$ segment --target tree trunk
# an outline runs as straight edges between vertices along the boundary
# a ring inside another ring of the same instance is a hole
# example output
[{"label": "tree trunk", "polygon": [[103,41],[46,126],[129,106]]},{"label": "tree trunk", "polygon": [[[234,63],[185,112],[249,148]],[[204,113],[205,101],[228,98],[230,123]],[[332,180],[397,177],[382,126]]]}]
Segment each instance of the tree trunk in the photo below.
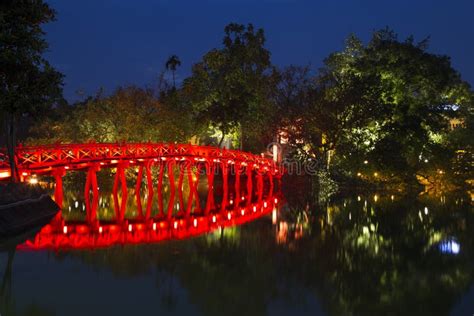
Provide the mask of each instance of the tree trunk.
[{"label": "tree trunk", "polygon": [[173,86],[174,90],[176,90],[175,79],[175,70],[172,71],[173,82]]},{"label": "tree trunk", "polygon": [[19,176],[16,164],[15,154],[16,140],[16,121],[14,113],[8,113],[6,117],[6,122],[5,126],[7,130],[6,132],[7,144],[7,152],[9,159],[10,168],[11,176],[10,180],[13,182],[19,182]]},{"label": "tree trunk", "polygon": [[225,134],[222,130],[222,135],[218,145],[219,149],[220,148],[225,137]]}]

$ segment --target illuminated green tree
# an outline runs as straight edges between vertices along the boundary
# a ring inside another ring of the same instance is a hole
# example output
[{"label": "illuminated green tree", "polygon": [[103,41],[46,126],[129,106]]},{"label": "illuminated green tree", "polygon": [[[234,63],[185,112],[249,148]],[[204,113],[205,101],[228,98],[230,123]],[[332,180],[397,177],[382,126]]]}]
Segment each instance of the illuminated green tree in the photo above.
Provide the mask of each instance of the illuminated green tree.
[{"label": "illuminated green tree", "polygon": [[187,78],[184,83],[184,91],[188,96],[198,120],[205,122],[219,130],[222,134],[219,143],[220,147],[225,135],[239,128],[244,121],[252,116],[264,114],[257,110],[266,103],[264,92],[267,73],[270,69],[270,52],[264,48],[265,39],[263,29],[255,30],[252,24],[246,26],[233,23],[225,26],[224,47],[220,49],[214,49],[204,55],[203,60],[193,66],[191,77]]}]

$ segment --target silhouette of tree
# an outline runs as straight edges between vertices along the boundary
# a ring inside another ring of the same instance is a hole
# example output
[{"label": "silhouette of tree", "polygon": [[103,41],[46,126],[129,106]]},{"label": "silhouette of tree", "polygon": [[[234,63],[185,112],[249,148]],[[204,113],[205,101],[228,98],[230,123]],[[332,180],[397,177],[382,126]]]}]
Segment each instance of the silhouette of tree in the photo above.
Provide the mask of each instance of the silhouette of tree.
[{"label": "silhouette of tree", "polygon": [[173,55],[169,57],[165,65],[167,70],[171,70],[172,74],[173,82],[173,88],[176,89],[175,77],[175,73],[178,66],[181,66],[181,62],[178,56],[177,55]]},{"label": "silhouette of tree", "polygon": [[11,169],[11,181],[17,181],[19,176],[15,165],[14,152],[16,142],[17,126],[21,117],[26,115],[35,116],[42,112],[47,112],[53,104],[62,98],[62,75],[51,67],[47,61],[42,57],[48,46],[43,37],[44,33],[40,26],[53,20],[56,14],[47,4],[40,0],[5,0],[0,3],[0,110],[4,124]]}]

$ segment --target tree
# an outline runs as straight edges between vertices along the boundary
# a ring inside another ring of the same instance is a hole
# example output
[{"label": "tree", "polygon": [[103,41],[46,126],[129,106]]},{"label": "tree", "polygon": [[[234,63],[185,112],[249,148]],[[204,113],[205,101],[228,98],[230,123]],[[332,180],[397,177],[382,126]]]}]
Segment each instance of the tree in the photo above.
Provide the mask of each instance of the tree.
[{"label": "tree", "polygon": [[470,90],[468,84],[462,81],[459,73],[452,68],[449,57],[427,53],[428,39],[416,44],[411,36],[404,41],[399,41],[396,34],[388,28],[375,33],[352,67],[353,73],[363,73],[362,78],[370,78],[378,103],[377,117],[372,118],[379,125],[372,146],[368,151],[368,158],[373,161],[375,165],[390,174],[398,174],[405,181],[413,181],[415,175],[429,163],[439,157],[444,146],[440,136],[448,132],[449,117],[454,115],[451,105],[464,108],[469,106]]},{"label": "tree", "polygon": [[173,55],[169,57],[165,65],[167,70],[171,70],[172,72],[173,84],[173,88],[176,89],[175,76],[175,72],[178,66],[181,66],[181,62],[178,56],[177,55]]},{"label": "tree", "polygon": [[314,157],[323,156],[328,166],[332,162],[340,167],[349,175],[354,175],[360,170],[380,177],[381,171],[387,180],[395,177],[407,183],[414,183],[416,175],[426,168],[429,162],[435,171],[442,161],[451,161],[454,157],[454,150],[450,149],[445,140],[449,132],[448,125],[449,118],[454,116],[453,108],[460,108],[459,113],[466,113],[466,108],[472,108],[472,94],[468,84],[461,80],[459,73],[452,68],[448,57],[427,53],[427,39],[416,44],[411,37],[404,41],[399,41],[395,33],[387,28],[374,33],[369,43],[365,45],[354,36],[350,36],[343,51],[333,53],[325,60],[325,64],[315,79],[314,87],[304,88],[310,91],[303,111],[299,119],[297,133],[293,139],[304,140],[296,145],[306,154]]},{"label": "tree", "polygon": [[198,120],[205,122],[221,132],[220,147],[225,135],[240,128],[242,122],[252,114],[261,113],[258,109],[265,105],[266,98],[265,93],[265,87],[270,69],[270,52],[264,48],[265,39],[263,29],[255,30],[252,24],[244,25],[232,23],[225,27],[224,47],[220,49],[214,49],[204,55],[203,60],[193,66],[191,77],[186,79],[184,85],[184,91],[188,96]]},{"label": "tree", "polygon": [[45,3],[41,0],[5,0],[0,3],[0,108],[3,118],[9,158],[11,169],[11,181],[17,181],[19,177],[15,162],[16,131],[20,118],[28,115],[32,116],[50,110],[52,105],[62,98],[62,75],[51,67],[42,55],[47,48],[47,44],[43,37],[44,33],[40,25],[54,20],[55,12]]}]

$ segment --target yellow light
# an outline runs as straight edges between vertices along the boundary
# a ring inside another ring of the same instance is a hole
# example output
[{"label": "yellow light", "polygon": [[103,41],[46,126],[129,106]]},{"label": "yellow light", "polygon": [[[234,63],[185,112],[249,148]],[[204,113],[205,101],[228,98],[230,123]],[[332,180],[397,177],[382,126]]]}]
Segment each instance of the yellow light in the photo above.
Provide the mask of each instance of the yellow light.
[{"label": "yellow light", "polygon": [[152,227],[155,232],[157,227],[156,223],[155,224],[154,222]]},{"label": "yellow light", "polygon": [[198,223],[197,219],[194,219],[193,222],[194,227],[197,227]]},{"label": "yellow light", "polygon": [[29,174],[26,172],[22,172],[22,176],[27,176]]},{"label": "yellow light", "polygon": [[99,233],[102,233],[103,232],[103,228],[101,225],[99,228]]},{"label": "yellow light", "polygon": [[357,196],[357,200],[360,201],[361,201],[361,197],[359,196]]},{"label": "yellow light", "polygon": [[231,220],[231,214],[229,211],[227,215],[228,220]]},{"label": "yellow light", "polygon": [[275,207],[272,212],[272,224],[276,224],[277,222],[277,212]]},{"label": "yellow light", "polygon": [[378,173],[376,172],[374,172],[374,176],[377,177],[378,175]]},{"label": "yellow light", "polygon": [[256,206],[253,206],[253,212],[256,212],[257,208]]},{"label": "yellow light", "polygon": [[38,184],[38,179],[34,177],[30,179],[29,182],[31,184]]},{"label": "yellow light", "polygon": [[173,225],[174,229],[177,229],[178,227],[178,223],[176,220]]},{"label": "yellow light", "polygon": [[68,230],[68,228],[69,227],[65,226],[63,228],[63,233],[66,234],[67,234]]},{"label": "yellow light", "polygon": [[231,198],[230,202],[230,205],[233,205],[233,200]]},{"label": "yellow light", "polygon": [[364,164],[368,164],[368,161],[366,160],[365,159]]},{"label": "yellow light", "polygon": [[130,224],[129,223],[128,228],[129,232],[132,232],[132,225]]},{"label": "yellow light", "polygon": [[391,195],[391,199],[393,202],[394,199],[394,195]]},{"label": "yellow light", "polygon": [[241,211],[241,215],[244,216],[245,212],[245,211],[243,208]]},{"label": "yellow light", "polygon": [[360,178],[361,174],[360,171],[359,173],[358,171],[357,176],[359,176]]},{"label": "yellow light", "polygon": [[278,199],[276,197],[274,200],[274,203],[278,203]]},{"label": "yellow light", "polygon": [[215,223],[216,221],[216,217],[214,214],[212,217],[212,222]]},{"label": "yellow light", "polygon": [[374,195],[374,201],[377,202],[378,200],[378,195]]},{"label": "yellow light", "polygon": [[267,202],[265,201],[263,205],[265,209],[267,206]]}]

